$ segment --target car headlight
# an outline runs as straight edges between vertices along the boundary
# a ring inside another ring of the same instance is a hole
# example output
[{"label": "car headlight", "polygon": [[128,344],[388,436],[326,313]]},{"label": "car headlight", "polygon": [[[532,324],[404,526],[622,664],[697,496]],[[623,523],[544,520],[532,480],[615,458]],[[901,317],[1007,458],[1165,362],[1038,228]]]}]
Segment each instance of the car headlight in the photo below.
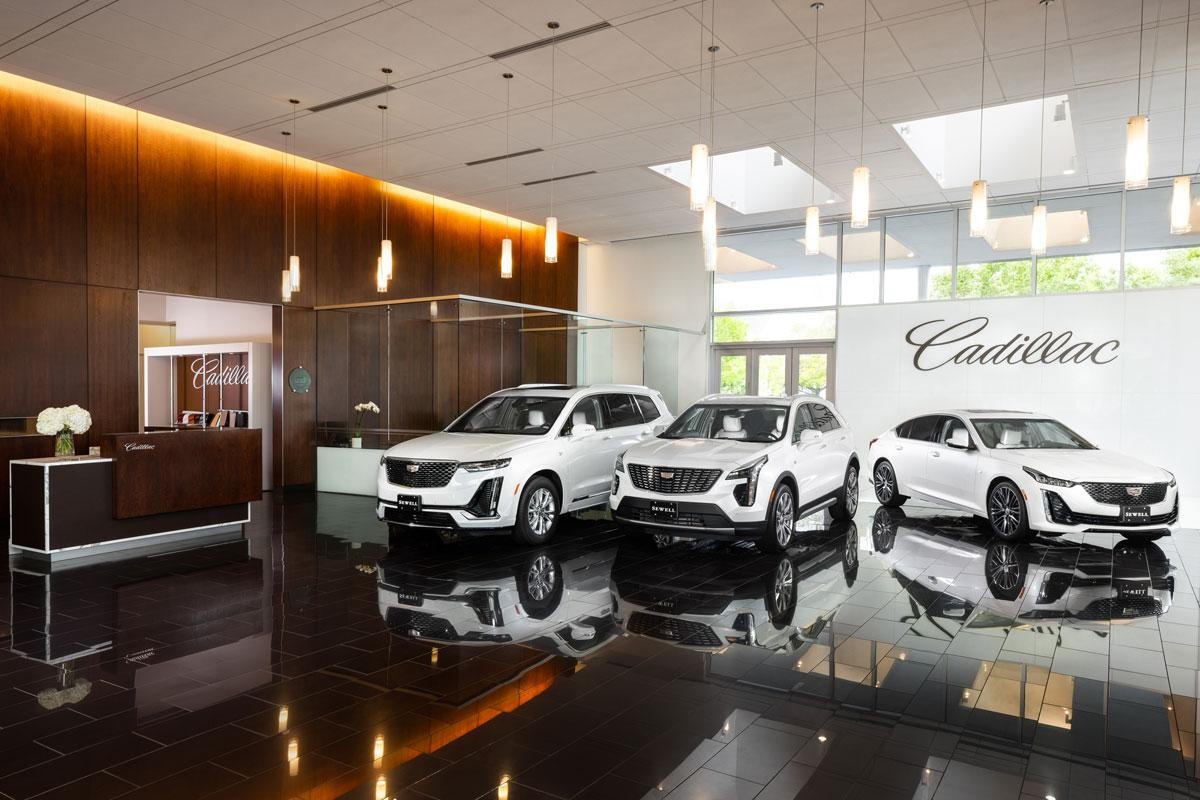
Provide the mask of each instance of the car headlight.
[{"label": "car headlight", "polygon": [[759,474],[769,458],[765,455],[753,462],[730,472],[726,475],[726,480],[745,480],[745,492],[741,494],[741,487],[736,488],[734,494],[739,504],[743,506],[750,506],[755,503]]},{"label": "car headlight", "polygon": [[1168,470],[1164,470],[1169,477],[1168,487],[1176,487],[1177,483],[1176,477],[1173,473]]},{"label": "car headlight", "polygon": [[1049,476],[1029,467],[1023,467],[1023,470],[1036,481],[1041,484],[1067,488],[1075,486],[1076,482]]},{"label": "car headlight", "polygon": [[382,467],[385,463],[387,458],[386,453],[382,455],[381,455],[379,463]]},{"label": "car headlight", "polygon": [[615,464],[615,471],[621,473],[625,473],[624,452],[617,457]]},{"label": "car headlight", "polygon": [[510,458],[499,459],[471,462],[466,462],[460,463],[459,467],[468,472],[481,472],[505,468],[512,462]]}]

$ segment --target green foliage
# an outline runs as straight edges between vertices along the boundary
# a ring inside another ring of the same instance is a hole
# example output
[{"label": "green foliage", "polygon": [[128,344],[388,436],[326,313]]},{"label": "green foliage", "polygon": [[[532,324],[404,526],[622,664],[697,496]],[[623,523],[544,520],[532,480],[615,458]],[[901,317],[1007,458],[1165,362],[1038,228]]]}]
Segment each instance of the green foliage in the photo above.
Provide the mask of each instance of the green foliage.
[{"label": "green foliage", "polygon": [[739,355],[723,355],[720,359],[720,392],[724,394],[744,394],[746,390],[746,374],[747,356]]},{"label": "green foliage", "polygon": [[738,317],[714,317],[713,329],[715,342],[722,343],[743,342],[749,340],[749,324],[744,320]]},{"label": "green foliage", "polygon": [[1173,287],[1200,283],[1200,247],[1171,250],[1161,261],[1161,267],[1157,268],[1151,265],[1136,263],[1140,258],[1145,257],[1143,253],[1126,253],[1126,287],[1134,288]]},{"label": "green foliage", "polygon": [[1052,294],[1116,290],[1118,281],[1115,269],[1105,267],[1088,256],[1078,256],[1044,257],[1039,259],[1037,265],[1037,288],[1039,293]]},{"label": "green foliage", "polygon": [[828,380],[828,357],[823,354],[798,354],[797,359],[797,392],[821,396],[825,396]]},{"label": "green foliage", "polygon": [[958,268],[958,297],[996,297],[1029,294],[1031,286],[1032,262],[1028,260],[1015,260],[974,264],[960,264]]}]

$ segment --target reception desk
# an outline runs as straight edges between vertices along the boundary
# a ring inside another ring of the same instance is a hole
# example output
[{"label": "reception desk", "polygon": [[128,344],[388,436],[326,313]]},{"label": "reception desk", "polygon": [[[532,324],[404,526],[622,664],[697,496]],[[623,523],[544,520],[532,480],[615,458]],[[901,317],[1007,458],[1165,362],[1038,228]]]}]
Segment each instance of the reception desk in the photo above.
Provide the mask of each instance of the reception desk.
[{"label": "reception desk", "polygon": [[100,555],[132,548],[160,547],[241,530],[241,526],[249,520],[249,503],[262,497],[260,474],[262,435],[259,429],[223,428],[106,435],[101,441],[101,455],[28,459],[10,461],[11,521],[10,547],[28,556],[52,561]]}]

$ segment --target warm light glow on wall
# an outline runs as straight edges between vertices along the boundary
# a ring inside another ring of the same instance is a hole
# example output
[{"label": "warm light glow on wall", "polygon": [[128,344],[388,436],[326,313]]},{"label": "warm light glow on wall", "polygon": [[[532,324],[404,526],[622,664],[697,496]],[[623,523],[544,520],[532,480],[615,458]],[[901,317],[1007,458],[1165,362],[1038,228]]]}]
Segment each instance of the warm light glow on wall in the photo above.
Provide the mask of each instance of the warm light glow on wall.
[{"label": "warm light glow on wall", "polygon": [[690,194],[690,210],[695,211],[702,211],[709,193],[708,154],[708,147],[704,144],[693,144],[691,152],[689,184]]},{"label": "warm light glow on wall", "polygon": [[1145,188],[1148,182],[1149,170],[1148,118],[1141,114],[1129,117],[1127,125],[1126,157],[1125,164],[1125,189],[1131,189]]},{"label": "warm light glow on wall", "polygon": [[502,240],[500,264],[500,275],[502,279],[511,279],[513,276],[513,263],[512,240],[506,237]]},{"label": "warm light glow on wall", "polygon": [[865,166],[858,166],[853,170],[852,177],[851,217],[850,228],[865,228],[869,221],[869,187],[870,177],[869,168]]},{"label": "warm light glow on wall", "polygon": [[969,217],[970,236],[978,238],[986,235],[988,226],[988,215],[987,182],[983,180],[975,180],[972,186],[971,203]]},{"label": "warm light glow on wall", "polygon": [[285,732],[288,728],[289,709],[287,705],[284,705],[279,708],[277,722],[277,731],[281,733]]},{"label": "warm light glow on wall", "polygon": [[388,792],[387,780],[385,776],[379,775],[375,784],[375,800],[386,800]]},{"label": "warm light glow on wall", "polygon": [[1042,256],[1046,253],[1047,241],[1047,209],[1045,205],[1039,204],[1033,209],[1030,239],[1031,243],[1031,254],[1035,256]]},{"label": "warm light glow on wall", "polygon": [[294,777],[298,774],[300,758],[298,752],[298,739],[294,738],[289,740],[287,750],[287,757],[289,769],[289,775]]},{"label": "warm light glow on wall", "polygon": [[1191,177],[1185,175],[1176,177],[1173,182],[1170,218],[1170,233],[1178,235],[1191,232],[1192,228],[1190,221],[1191,207]]},{"label": "warm light glow on wall", "polygon": [[818,255],[820,252],[820,218],[819,207],[815,206],[811,206],[807,208],[806,214],[804,235],[805,255]]},{"label": "warm light glow on wall", "polygon": [[545,263],[557,263],[558,257],[558,222],[556,216],[547,216],[545,226]]}]

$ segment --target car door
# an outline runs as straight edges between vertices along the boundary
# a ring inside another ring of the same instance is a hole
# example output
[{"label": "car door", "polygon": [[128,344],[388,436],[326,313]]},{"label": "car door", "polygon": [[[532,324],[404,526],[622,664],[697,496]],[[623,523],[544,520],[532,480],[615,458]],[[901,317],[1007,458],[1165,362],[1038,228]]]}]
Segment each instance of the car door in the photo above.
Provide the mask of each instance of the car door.
[{"label": "car door", "polygon": [[954,416],[942,416],[935,430],[934,441],[929,444],[925,471],[928,494],[954,504],[977,510],[977,505],[973,498],[978,469],[978,450],[974,443],[967,449],[951,447],[948,442],[955,431],[961,429],[972,442],[969,429],[963,420]]},{"label": "car door", "polygon": [[601,478],[605,487],[610,486],[617,456],[650,436],[652,432],[652,425],[645,422],[643,414],[633,396],[626,393],[610,393],[601,396],[602,409],[606,425],[605,430],[601,432],[601,440],[610,457],[604,469]]},{"label": "car door", "polygon": [[849,450],[852,446],[848,430],[844,428],[830,407],[820,402],[805,402],[810,413],[815,429],[821,432],[822,436],[817,449],[817,464],[819,472],[816,482],[819,496],[823,496],[840,489],[844,480]]},{"label": "car door", "polygon": [[[578,399],[572,407],[562,431],[565,466],[564,484],[567,488],[563,502],[564,508],[600,495],[607,491],[611,481],[615,455],[611,455],[611,440],[605,440],[606,424],[600,395],[590,395]],[[581,423],[589,424],[597,428],[595,432],[585,436],[575,434],[574,426]]]},{"label": "car door", "polygon": [[802,507],[814,502],[822,494],[820,481],[822,452],[827,449],[823,447],[824,434],[814,441],[805,441],[804,431],[817,431],[809,403],[800,403],[795,406],[792,439],[794,458],[792,470],[798,485],[797,504]]},{"label": "car door", "polygon": [[886,444],[880,454],[880,458],[886,458],[893,466],[902,493],[913,493],[928,494],[926,475],[927,464],[932,440],[935,434],[940,416],[930,415],[911,419],[897,427],[897,436]]}]

